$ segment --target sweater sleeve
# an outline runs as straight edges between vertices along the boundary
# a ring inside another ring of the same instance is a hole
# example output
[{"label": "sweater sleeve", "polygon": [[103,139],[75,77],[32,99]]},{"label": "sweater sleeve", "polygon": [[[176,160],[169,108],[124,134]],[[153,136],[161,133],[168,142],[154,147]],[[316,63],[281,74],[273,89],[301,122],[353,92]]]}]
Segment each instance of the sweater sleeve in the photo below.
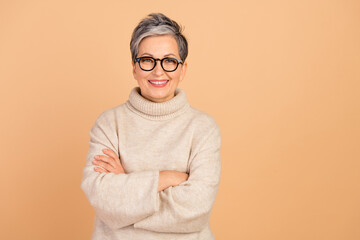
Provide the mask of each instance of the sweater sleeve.
[{"label": "sweater sleeve", "polygon": [[97,216],[111,229],[116,229],[131,225],[151,215],[159,209],[159,199],[157,191],[159,178],[159,171],[146,171],[127,174],[101,173],[94,171],[95,165],[92,164],[95,155],[104,155],[102,149],[107,148],[112,149],[119,157],[118,140],[115,121],[113,121],[111,117],[101,114],[90,131],[89,150],[86,159],[86,165],[83,171],[83,178],[81,183],[81,187],[96,212]]},{"label": "sweater sleeve", "polygon": [[175,187],[170,187],[159,193],[160,199],[160,204],[159,211],[148,217],[134,224],[134,228],[140,228],[152,231],[174,233],[188,233],[201,231],[208,224],[212,207],[214,203],[217,192],[220,179],[220,172],[221,168],[220,157],[220,144],[221,146],[220,132],[217,125],[205,134],[205,138],[201,141],[199,149],[191,159],[189,176],[188,180]]}]

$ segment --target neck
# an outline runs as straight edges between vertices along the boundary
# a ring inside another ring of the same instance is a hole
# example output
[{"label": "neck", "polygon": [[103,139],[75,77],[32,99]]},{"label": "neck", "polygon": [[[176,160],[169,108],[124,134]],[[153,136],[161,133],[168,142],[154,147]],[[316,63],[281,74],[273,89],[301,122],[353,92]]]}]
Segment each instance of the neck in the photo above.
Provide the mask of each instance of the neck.
[{"label": "neck", "polygon": [[181,89],[176,89],[174,96],[170,99],[166,101],[160,102],[154,102],[144,97],[140,93],[140,88],[136,86],[131,92],[127,104],[130,110],[146,118],[156,120],[162,120],[169,119],[173,117],[177,116],[187,110],[190,106],[187,100],[185,92]]}]

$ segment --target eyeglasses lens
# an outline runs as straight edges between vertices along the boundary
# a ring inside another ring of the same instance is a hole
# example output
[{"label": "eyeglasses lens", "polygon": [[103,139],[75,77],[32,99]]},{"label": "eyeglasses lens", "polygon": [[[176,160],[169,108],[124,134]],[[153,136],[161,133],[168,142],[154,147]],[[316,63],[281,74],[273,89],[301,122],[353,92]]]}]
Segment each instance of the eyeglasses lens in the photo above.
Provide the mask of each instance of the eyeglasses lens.
[{"label": "eyeglasses lens", "polygon": [[141,58],[139,63],[141,68],[145,70],[150,70],[154,67],[155,63],[154,59],[150,58]]},{"label": "eyeglasses lens", "polygon": [[175,70],[178,64],[176,60],[171,58],[165,58],[162,63],[162,65],[165,71],[171,71]]}]

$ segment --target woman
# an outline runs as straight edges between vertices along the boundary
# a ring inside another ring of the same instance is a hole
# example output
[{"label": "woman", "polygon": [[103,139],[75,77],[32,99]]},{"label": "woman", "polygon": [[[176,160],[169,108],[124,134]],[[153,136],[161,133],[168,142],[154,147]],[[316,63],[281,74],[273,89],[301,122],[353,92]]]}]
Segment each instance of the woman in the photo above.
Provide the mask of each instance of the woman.
[{"label": "woman", "polygon": [[209,217],[217,193],[220,177],[220,133],[216,122],[208,115],[191,107],[188,102],[184,91],[176,87],[185,77],[187,65],[186,59],[188,51],[186,39],[181,32],[180,26],[174,21],[162,14],[150,14],[147,18],[143,19],[134,30],[130,45],[132,57],[133,75],[139,85],[132,90],[126,103],[107,110],[100,114],[90,132],[89,150],[81,186],[91,204],[96,212],[94,229],[92,239],[137,239],[141,240],[158,239],[215,239],[209,227]]}]

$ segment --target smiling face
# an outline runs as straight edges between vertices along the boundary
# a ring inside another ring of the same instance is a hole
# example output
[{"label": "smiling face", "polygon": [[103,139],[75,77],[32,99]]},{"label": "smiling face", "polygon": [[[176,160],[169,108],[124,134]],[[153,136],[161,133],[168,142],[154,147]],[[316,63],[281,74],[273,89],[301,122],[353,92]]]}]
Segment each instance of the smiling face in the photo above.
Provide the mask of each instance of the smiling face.
[{"label": "smiling face", "polygon": [[[176,70],[172,72],[167,72],[163,70],[159,61],[157,61],[155,68],[150,71],[143,71],[137,62],[133,63],[133,75],[141,90],[141,95],[145,98],[153,102],[164,102],[169,100],[174,97],[175,91],[178,85],[183,79],[186,73],[187,63],[180,64]],[[178,47],[175,38],[170,35],[162,35],[158,36],[152,36],[144,38],[140,43],[137,57],[143,57],[148,56],[161,59],[165,57],[172,57],[180,59]]]}]

